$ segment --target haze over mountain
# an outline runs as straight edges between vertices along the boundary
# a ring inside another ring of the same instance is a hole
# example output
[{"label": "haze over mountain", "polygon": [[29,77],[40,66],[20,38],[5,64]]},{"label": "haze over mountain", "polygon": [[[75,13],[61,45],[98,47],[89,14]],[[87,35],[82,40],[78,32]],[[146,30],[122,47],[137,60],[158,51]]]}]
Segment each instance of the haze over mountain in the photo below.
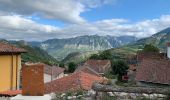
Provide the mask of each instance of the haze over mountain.
[{"label": "haze over mountain", "polygon": [[86,35],[84,36],[80,36],[72,38],[60,39],[53,39],[47,40],[43,42],[30,42],[28,43],[32,46],[37,46],[43,49],[49,53],[52,56],[59,60],[63,59],[64,58],[70,53],[76,52],[80,52],[82,53],[84,52],[105,50],[107,49],[119,47],[126,44],[133,42],[137,40],[137,38],[132,36],[124,36],[116,37],[107,35],[107,36],[90,35]]}]

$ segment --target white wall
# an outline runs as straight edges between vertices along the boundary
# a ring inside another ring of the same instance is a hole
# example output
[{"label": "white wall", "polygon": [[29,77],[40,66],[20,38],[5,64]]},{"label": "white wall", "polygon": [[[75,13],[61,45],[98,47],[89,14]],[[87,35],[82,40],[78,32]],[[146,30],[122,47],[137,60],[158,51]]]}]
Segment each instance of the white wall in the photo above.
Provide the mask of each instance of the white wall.
[{"label": "white wall", "polygon": [[167,56],[170,60],[170,47],[167,47]]},{"label": "white wall", "polygon": [[[51,82],[51,76],[52,75],[46,74],[44,74],[44,83]],[[59,74],[57,77],[52,76],[54,77],[52,79],[55,80],[61,78],[65,76],[64,73]]]},{"label": "white wall", "polygon": [[51,75],[47,74],[44,74],[44,83],[50,82],[51,80]]}]

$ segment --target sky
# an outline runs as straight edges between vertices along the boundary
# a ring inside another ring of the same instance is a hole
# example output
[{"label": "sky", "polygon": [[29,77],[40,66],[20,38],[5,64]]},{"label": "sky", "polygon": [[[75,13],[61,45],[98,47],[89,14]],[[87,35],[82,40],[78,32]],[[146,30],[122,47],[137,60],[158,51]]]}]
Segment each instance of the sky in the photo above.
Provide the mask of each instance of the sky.
[{"label": "sky", "polygon": [[98,35],[105,36],[103,35],[121,36],[125,35],[136,36],[137,38],[141,38],[148,37],[170,26],[170,10],[169,6],[170,4],[170,0],[0,0],[0,38],[12,40],[40,41],[43,41],[48,39],[57,38],[67,38],[85,35]]}]

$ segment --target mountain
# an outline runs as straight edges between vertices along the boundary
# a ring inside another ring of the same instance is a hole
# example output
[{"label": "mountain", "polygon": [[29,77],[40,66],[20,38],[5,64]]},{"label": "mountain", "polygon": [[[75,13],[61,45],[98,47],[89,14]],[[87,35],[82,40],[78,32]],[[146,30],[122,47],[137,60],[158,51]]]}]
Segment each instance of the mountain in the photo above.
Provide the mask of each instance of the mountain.
[{"label": "mountain", "polygon": [[34,62],[42,62],[47,64],[51,64],[52,63],[57,64],[58,62],[56,59],[51,56],[45,51],[42,49],[38,47],[33,47],[28,45],[27,42],[23,41],[24,40],[20,41],[11,41],[1,40],[1,42],[4,41],[2,42],[6,42],[14,45],[18,47],[23,48],[28,52],[26,53],[21,54],[22,60],[22,62],[31,62],[29,61]]},{"label": "mountain", "polygon": [[169,42],[170,42],[170,27],[169,27],[165,29],[159,32],[158,32],[151,36],[146,38],[137,40],[137,41],[124,46],[122,46],[118,48],[109,49],[112,53],[112,55],[116,58],[125,58],[129,56],[130,55],[135,55],[137,51],[142,49],[143,48],[145,44],[151,44],[159,48],[162,52],[166,52],[166,43]]},{"label": "mountain", "polygon": [[71,53],[78,52],[82,54],[88,52],[98,51],[105,50],[112,48],[114,48],[119,47],[126,44],[137,40],[137,38],[132,36],[126,36],[116,37],[107,35],[107,36],[90,35],[86,35],[84,36],[80,36],[72,38],[60,39],[53,39],[47,40],[43,42],[37,43],[39,42],[30,42],[29,44],[33,46],[37,46],[48,52],[49,54],[59,60],[60,60],[64,59],[67,55]]},{"label": "mountain", "polygon": [[155,34],[150,37],[142,39],[139,40],[134,43],[134,45],[138,45],[151,44],[156,46],[160,48],[161,51],[165,51],[167,41],[168,42],[170,42],[170,27],[167,28]]},{"label": "mountain", "polygon": [[74,62],[78,64],[85,61],[93,54],[95,54],[99,52],[97,51],[91,51],[87,52],[73,52],[67,55],[62,61],[64,63]]}]

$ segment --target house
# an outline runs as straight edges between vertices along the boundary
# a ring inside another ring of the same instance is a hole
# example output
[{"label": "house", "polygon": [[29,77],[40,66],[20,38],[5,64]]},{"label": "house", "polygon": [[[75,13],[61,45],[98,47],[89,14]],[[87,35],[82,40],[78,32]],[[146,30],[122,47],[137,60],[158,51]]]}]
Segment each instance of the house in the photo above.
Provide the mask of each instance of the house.
[{"label": "house", "polygon": [[15,90],[19,89],[20,77],[21,61],[21,53],[25,53],[26,51],[24,49],[18,48],[15,46],[4,43],[0,43],[0,92],[10,90]]},{"label": "house", "polygon": [[83,66],[78,66],[78,68],[74,71],[77,72],[81,71],[87,73],[94,75],[99,76],[101,75],[90,67],[86,65],[81,65]]},{"label": "house", "polygon": [[145,86],[152,85],[152,86],[154,85],[159,86],[157,85],[164,86],[170,86],[170,60],[168,59],[144,59],[141,63],[137,69],[136,76],[136,80],[138,81],[138,85]]},{"label": "house", "polygon": [[90,60],[86,61],[83,65],[78,67],[76,70],[76,71],[80,71],[89,72],[90,73],[99,76],[97,75],[102,75],[107,72],[111,70],[111,64],[110,60]]},{"label": "house", "polygon": [[170,43],[167,43],[167,56],[165,56],[165,53],[162,57],[161,54],[152,55],[155,57],[153,58],[154,57],[149,57],[142,60],[137,69],[136,76],[136,80],[138,81],[138,85],[146,86],[150,85],[154,86],[152,85],[161,86],[166,86],[170,87],[170,76],[169,78],[170,74]]},{"label": "house", "polygon": [[45,86],[45,93],[50,93],[52,92],[59,93],[73,91],[83,90],[86,91],[91,90],[92,84],[95,82],[103,82],[103,78],[101,77],[96,76],[91,74],[80,71],[79,72],[75,72],[69,75],[58,79],[51,82],[46,83]]},{"label": "house", "polygon": [[63,68],[56,66],[52,66],[45,64],[44,65],[44,83],[51,82],[49,81],[55,80],[64,76],[64,72],[65,68]]},{"label": "house", "polygon": [[143,59],[151,58],[152,59],[162,59],[166,58],[166,54],[165,53],[151,52],[147,52],[139,51],[141,52],[137,52],[137,60],[139,63],[142,62]]}]

